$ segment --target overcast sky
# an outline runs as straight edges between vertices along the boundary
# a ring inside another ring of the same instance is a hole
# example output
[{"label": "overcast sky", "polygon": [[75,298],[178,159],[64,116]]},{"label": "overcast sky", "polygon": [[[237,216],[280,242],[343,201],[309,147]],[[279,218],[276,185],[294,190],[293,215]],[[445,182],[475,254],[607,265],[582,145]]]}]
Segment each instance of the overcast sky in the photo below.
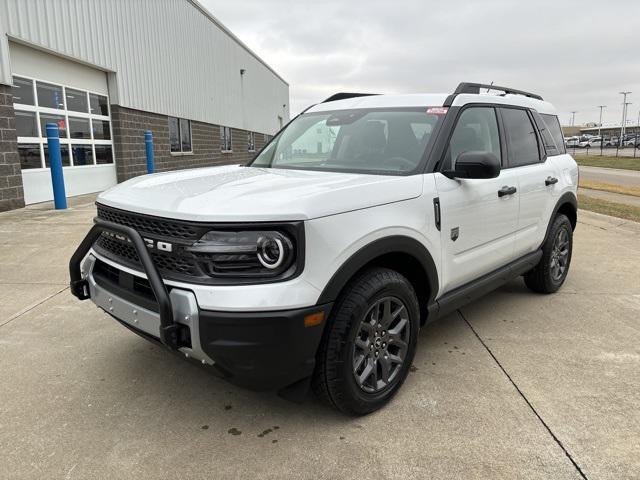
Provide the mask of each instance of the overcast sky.
[{"label": "overcast sky", "polygon": [[493,83],[539,93],[558,107],[562,124],[569,124],[572,109],[577,111],[576,124],[598,121],[599,105],[606,105],[603,122],[620,122],[622,114],[622,90],[632,91],[628,118],[637,121],[640,104],[640,0],[581,1],[555,0],[523,1],[519,0],[447,1],[419,0],[315,1],[265,0],[201,0],[210,11],[290,83],[291,115],[339,91],[357,91],[382,93],[451,92],[460,81]]}]

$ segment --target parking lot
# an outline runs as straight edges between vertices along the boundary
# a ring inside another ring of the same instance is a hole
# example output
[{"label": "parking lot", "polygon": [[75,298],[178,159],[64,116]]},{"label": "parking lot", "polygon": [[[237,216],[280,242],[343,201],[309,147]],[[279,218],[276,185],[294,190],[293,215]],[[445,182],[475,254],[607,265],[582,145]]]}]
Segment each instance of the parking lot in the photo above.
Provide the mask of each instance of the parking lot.
[{"label": "parking lot", "polygon": [[400,393],[385,409],[364,418],[348,418],[325,407],[311,396],[303,405],[291,404],[269,393],[257,393],[236,388],[130,333],[89,302],[78,302],[67,290],[67,260],[89,227],[95,211],[91,198],[80,198],[68,211],[56,212],[40,206],[0,214],[0,300],[0,478],[328,478],[415,478],[632,479],[640,475],[640,224],[580,211],[572,267],[566,284],[557,295],[543,296],[530,293],[519,279],[423,330],[412,372]]}]

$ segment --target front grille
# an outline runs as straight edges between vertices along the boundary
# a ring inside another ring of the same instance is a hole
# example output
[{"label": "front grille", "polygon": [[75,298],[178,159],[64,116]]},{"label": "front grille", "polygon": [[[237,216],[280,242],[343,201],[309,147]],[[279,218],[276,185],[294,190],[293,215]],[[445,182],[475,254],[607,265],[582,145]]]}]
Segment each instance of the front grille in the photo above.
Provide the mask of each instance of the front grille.
[{"label": "front grille", "polygon": [[98,217],[104,220],[123,225],[133,228],[142,234],[146,233],[166,238],[186,240],[198,240],[206,232],[206,228],[200,227],[184,222],[176,220],[155,218],[143,215],[135,214],[118,210],[98,204],[97,209]]},{"label": "front grille", "polygon": [[[182,257],[156,252],[150,252],[155,265],[160,271],[171,272],[188,276],[201,276],[204,274],[194,259]],[[131,244],[102,235],[97,242],[97,246],[110,254],[125,260],[128,263],[140,266],[140,261],[135,249]]]},{"label": "front grille", "polygon": [[[174,252],[166,252],[155,250],[149,251],[153,261],[163,278],[174,280],[208,283],[211,279],[193,254],[185,251],[181,247],[192,243],[202,237],[207,230],[206,226],[195,225],[184,222],[147,216],[119,210],[97,204],[98,218],[130,227],[135,229],[144,237],[169,242],[174,246]],[[94,245],[95,250],[106,257],[137,270],[144,271],[135,248],[131,243],[120,235],[116,236],[103,233],[98,239]]]},{"label": "front grille", "polygon": [[[117,209],[97,204],[97,218],[132,228],[150,243],[149,252],[152,260],[163,279],[190,283],[224,285],[265,283],[286,280],[303,269],[304,228],[302,222],[292,222],[273,224],[247,224],[203,223],[161,218]],[[239,228],[255,229],[272,228],[283,230],[297,244],[295,262],[287,271],[272,275],[262,270],[255,254],[241,261],[236,258],[233,262],[225,255],[212,255],[187,251],[186,248],[202,238],[209,231],[235,231]],[[144,273],[143,268],[135,248],[129,239],[116,232],[103,232],[93,245],[94,250],[99,254],[117,263]],[[171,251],[157,250],[158,242],[171,244]]]}]

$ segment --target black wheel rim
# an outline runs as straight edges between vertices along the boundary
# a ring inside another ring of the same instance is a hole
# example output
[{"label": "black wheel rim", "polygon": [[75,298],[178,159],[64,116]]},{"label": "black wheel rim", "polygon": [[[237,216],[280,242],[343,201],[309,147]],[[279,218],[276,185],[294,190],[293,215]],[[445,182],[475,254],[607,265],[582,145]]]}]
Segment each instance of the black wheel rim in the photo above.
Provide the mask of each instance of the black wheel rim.
[{"label": "black wheel rim", "polygon": [[566,227],[561,227],[555,238],[551,254],[550,265],[550,270],[552,278],[556,282],[562,279],[568,267],[570,242],[569,237],[569,233]]},{"label": "black wheel rim", "polygon": [[363,390],[368,393],[377,393],[385,389],[398,377],[406,358],[409,344],[410,328],[409,313],[404,303],[398,297],[385,297],[376,301],[368,310],[362,319],[355,340],[353,350],[353,372],[356,383]]}]

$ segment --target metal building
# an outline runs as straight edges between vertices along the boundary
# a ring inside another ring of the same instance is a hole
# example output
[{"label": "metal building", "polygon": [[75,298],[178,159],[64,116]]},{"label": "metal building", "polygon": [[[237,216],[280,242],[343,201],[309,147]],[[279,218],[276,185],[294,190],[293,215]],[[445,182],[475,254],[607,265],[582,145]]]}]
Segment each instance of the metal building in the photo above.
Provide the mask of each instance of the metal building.
[{"label": "metal building", "polygon": [[45,126],[49,122],[59,123],[66,191],[71,196],[103,190],[121,181],[146,172],[144,130],[153,131],[156,171],[247,161],[289,118],[289,86],[283,79],[195,0],[1,0],[0,5],[0,211],[52,199]]}]

